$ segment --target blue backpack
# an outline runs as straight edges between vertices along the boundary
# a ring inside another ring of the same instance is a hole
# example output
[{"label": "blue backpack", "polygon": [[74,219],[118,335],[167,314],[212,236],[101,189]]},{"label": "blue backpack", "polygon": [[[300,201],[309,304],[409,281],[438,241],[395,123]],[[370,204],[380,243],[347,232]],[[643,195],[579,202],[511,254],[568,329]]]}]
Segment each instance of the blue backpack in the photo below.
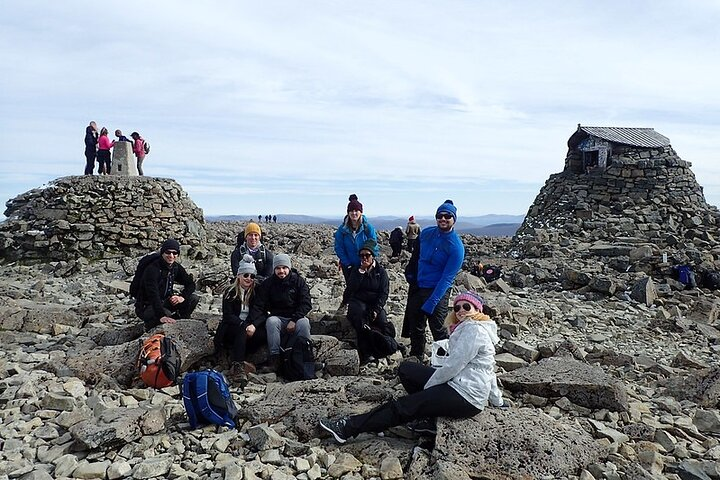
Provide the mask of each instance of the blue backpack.
[{"label": "blue backpack", "polygon": [[187,373],[184,378],[182,390],[184,406],[188,415],[190,425],[193,429],[199,426],[210,423],[235,428],[235,420],[237,413],[237,408],[231,396],[227,381],[221,373],[214,370],[209,369],[197,372]]}]

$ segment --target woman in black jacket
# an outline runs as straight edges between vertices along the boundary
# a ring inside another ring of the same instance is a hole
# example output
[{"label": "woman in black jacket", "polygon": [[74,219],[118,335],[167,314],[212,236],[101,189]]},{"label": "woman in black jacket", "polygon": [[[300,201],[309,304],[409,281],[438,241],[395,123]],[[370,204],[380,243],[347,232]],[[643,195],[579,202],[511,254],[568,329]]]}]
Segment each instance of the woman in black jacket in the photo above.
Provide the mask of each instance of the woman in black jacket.
[{"label": "woman in black jacket", "polygon": [[384,308],[389,292],[389,279],[386,271],[376,260],[374,254],[377,247],[375,241],[367,240],[359,250],[360,262],[359,268],[352,270],[348,278],[344,298],[348,304],[347,318],[354,328],[357,334],[357,346],[361,364],[365,364],[378,358],[392,354],[398,349],[395,340],[395,330],[392,323],[388,322]]}]

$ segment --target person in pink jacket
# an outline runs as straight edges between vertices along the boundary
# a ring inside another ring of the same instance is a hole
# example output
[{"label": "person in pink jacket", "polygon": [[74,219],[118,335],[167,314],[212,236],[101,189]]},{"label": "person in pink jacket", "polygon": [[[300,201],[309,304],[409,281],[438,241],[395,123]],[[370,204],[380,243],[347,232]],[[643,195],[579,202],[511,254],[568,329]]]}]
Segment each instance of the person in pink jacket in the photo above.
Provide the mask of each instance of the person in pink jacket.
[{"label": "person in pink jacket", "polygon": [[111,141],[108,137],[108,129],[104,126],[100,132],[98,143],[97,159],[99,164],[98,170],[98,174],[102,174],[106,175],[111,173],[111,156],[110,149],[116,144],[115,140]]},{"label": "person in pink jacket", "polygon": [[142,164],[146,155],[145,150],[145,141],[138,132],[133,132],[131,135],[134,141],[133,146],[133,151],[136,157],[137,161],[137,168],[139,175],[143,176]]}]

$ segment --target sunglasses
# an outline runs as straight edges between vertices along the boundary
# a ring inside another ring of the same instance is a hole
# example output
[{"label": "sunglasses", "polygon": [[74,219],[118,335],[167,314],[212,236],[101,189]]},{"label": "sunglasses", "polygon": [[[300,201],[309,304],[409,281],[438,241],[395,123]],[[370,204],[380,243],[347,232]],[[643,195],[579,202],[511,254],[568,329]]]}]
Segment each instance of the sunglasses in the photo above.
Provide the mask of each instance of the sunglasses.
[{"label": "sunglasses", "polygon": [[373,256],[372,254],[368,253],[362,253],[358,255],[362,258],[368,258]]},{"label": "sunglasses", "polygon": [[165,251],[164,254],[175,256],[179,256],[179,252],[177,251]]},{"label": "sunglasses", "polygon": [[456,313],[460,311],[462,309],[461,308],[466,311],[470,311],[473,307],[471,304],[467,303],[464,303],[460,304],[455,304],[453,308]]},{"label": "sunglasses", "polygon": [[441,214],[437,214],[435,218],[438,220],[442,219],[449,220],[453,218],[453,215],[449,213],[439,213]]},{"label": "sunglasses", "polygon": [[242,278],[248,279],[247,278],[255,279],[256,277],[256,275],[251,273],[243,273],[242,276]]}]

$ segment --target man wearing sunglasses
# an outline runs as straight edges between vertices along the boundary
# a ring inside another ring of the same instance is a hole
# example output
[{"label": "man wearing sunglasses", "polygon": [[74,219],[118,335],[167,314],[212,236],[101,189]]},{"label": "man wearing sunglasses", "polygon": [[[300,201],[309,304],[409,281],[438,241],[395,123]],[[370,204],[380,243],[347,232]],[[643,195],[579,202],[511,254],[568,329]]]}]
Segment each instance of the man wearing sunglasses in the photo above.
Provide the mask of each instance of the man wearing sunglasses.
[{"label": "man wearing sunglasses", "polygon": [[436,209],[436,226],[428,227],[422,230],[410,261],[405,270],[405,275],[409,285],[408,295],[401,337],[410,338],[411,344],[410,355],[422,360],[426,344],[425,335],[426,325],[429,325],[434,340],[449,338],[443,323],[448,311],[448,301],[451,287],[464,259],[464,247],[460,238],[453,228],[457,218],[457,209],[451,200],[447,200]]},{"label": "man wearing sunglasses", "polygon": [[[148,264],[142,273],[142,278],[135,306],[136,315],[143,320],[146,332],[163,323],[173,323],[182,318],[189,318],[199,302],[199,298],[194,292],[196,287],[193,279],[177,261],[180,254],[180,243],[174,239],[168,239],[162,243],[159,257]],[[176,283],[184,287],[178,295],[173,291]]]}]

